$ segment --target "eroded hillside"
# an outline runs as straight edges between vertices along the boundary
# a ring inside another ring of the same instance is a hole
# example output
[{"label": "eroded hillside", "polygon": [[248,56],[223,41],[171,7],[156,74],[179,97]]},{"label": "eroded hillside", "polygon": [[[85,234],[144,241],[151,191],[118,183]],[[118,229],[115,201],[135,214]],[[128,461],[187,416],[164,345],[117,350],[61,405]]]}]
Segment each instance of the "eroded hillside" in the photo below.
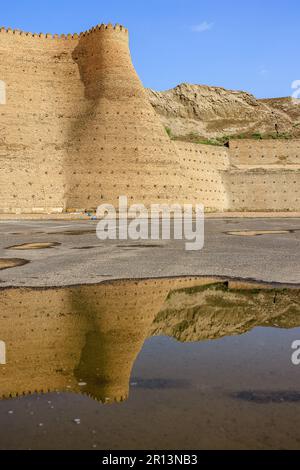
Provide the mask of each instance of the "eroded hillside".
[{"label": "eroded hillside", "polygon": [[255,98],[252,94],[242,91],[229,90],[219,87],[212,87],[201,85],[193,85],[184,83],[170,90],[159,92],[149,89],[147,91],[151,103],[171,136],[188,140],[197,140],[197,137],[211,139],[229,136],[252,135],[292,137],[300,137],[300,106],[296,105],[291,97],[260,100]]}]

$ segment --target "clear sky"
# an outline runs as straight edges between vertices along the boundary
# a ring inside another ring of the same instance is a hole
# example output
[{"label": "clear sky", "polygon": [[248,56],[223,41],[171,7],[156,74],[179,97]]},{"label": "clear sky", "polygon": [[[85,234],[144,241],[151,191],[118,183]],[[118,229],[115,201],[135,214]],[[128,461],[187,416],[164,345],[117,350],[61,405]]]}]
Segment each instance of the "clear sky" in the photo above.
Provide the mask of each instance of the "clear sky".
[{"label": "clear sky", "polygon": [[259,97],[289,96],[292,92],[291,83],[300,79],[299,41],[300,7],[300,0],[115,0],[11,0],[7,3],[2,0],[0,6],[0,22],[4,26],[35,32],[66,33],[83,31],[99,23],[119,23],[129,28],[133,62],[145,86],[160,90],[168,89],[183,82],[221,86],[228,88],[247,90]]}]

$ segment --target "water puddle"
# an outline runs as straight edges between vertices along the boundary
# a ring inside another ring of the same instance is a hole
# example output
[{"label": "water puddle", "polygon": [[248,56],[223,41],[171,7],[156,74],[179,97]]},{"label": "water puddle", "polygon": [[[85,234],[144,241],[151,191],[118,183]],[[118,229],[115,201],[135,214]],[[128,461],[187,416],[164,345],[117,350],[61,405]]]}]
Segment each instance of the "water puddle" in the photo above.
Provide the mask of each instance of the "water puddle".
[{"label": "water puddle", "polygon": [[29,231],[10,232],[9,234],[12,235],[23,235],[27,236],[34,235],[69,235],[74,236],[78,235],[93,234],[95,233],[95,227],[94,229],[82,230],[76,229],[72,229],[61,231]]},{"label": "water puddle", "polygon": [[291,448],[300,444],[300,379],[300,369],[291,362],[293,341],[300,339],[300,286],[277,286],[244,281],[202,277],[168,279],[106,282],[96,285],[85,285],[60,288],[0,288],[0,343],[5,346],[5,359],[0,366],[0,418],[2,425],[0,432],[0,448],[100,448],[106,449],[131,448],[173,449],[180,448]]},{"label": "water puddle", "polygon": [[43,232],[47,234],[60,235],[66,235],[75,236],[89,234],[95,234],[95,228],[87,230],[69,230],[53,232]]},{"label": "water puddle", "polygon": [[229,231],[225,233],[229,235],[243,236],[248,237],[252,237],[266,235],[272,235],[281,234],[294,233],[298,230],[295,229],[290,229],[292,230],[259,230]]},{"label": "water puddle", "polygon": [[53,248],[61,245],[61,243],[55,242],[32,242],[30,243],[26,243],[18,245],[7,247],[7,249],[14,250],[37,250]]},{"label": "water puddle", "polygon": [[287,391],[241,391],[233,396],[238,399],[255,403],[263,404],[274,403],[282,403],[282,404],[287,402],[294,403],[300,402],[300,391]]},{"label": "water puddle", "polygon": [[102,245],[99,245],[95,246],[89,246],[75,247],[71,249],[78,250],[88,250],[98,248],[102,247],[100,246]]},{"label": "water puddle", "polygon": [[29,261],[24,259],[14,258],[0,258],[0,270],[2,270],[17,267],[22,266],[28,263],[29,263]]}]

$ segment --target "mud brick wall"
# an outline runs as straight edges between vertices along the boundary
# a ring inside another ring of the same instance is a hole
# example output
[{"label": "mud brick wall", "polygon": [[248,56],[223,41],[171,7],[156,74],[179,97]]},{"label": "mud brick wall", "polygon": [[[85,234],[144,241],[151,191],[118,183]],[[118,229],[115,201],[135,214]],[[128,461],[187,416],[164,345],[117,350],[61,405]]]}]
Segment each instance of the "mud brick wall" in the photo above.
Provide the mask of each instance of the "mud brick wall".
[{"label": "mud brick wall", "polygon": [[116,204],[119,195],[127,195],[130,202],[142,202],[146,204],[171,201],[192,202],[199,200],[198,188],[192,187],[181,164],[180,155],[161,124],[146,96],[145,92],[132,64],[128,44],[128,31],[120,26],[102,25],[80,35],[56,36],[34,34],[2,29],[0,33],[0,78],[6,83],[6,104],[0,106],[0,212],[50,212],[83,209],[93,209],[103,202]]},{"label": "mud brick wall", "polygon": [[99,25],[84,33],[68,35],[35,34],[0,28],[0,79],[1,89],[0,112],[0,213],[49,213],[96,209],[101,203],[110,203],[117,206],[119,195],[126,195],[130,203],[143,203],[148,207],[154,203],[202,203],[207,211],[245,210],[252,211],[300,210],[299,190],[300,140],[231,140],[229,148],[172,141],[163,127],[148,99],[131,61],[127,28],[109,25]]},{"label": "mud brick wall", "polygon": [[176,142],[176,146],[181,159],[182,166],[185,170],[185,174],[189,181],[192,188],[197,188],[198,202],[204,204],[205,210],[210,212],[217,211],[223,211],[229,208],[228,196],[223,181],[223,172],[229,168],[229,156],[227,148],[218,146],[205,145],[182,142]]},{"label": "mud brick wall", "polygon": [[224,181],[229,197],[229,206],[231,210],[242,211],[300,211],[300,140],[263,140],[257,141],[247,140],[230,141],[230,169],[224,176]]},{"label": "mud brick wall", "polygon": [[287,166],[293,165],[300,166],[300,140],[296,139],[289,140],[285,139],[255,140],[253,139],[242,139],[238,140],[230,140],[230,150],[231,164],[239,166],[243,165],[250,166],[279,165],[283,165]]}]

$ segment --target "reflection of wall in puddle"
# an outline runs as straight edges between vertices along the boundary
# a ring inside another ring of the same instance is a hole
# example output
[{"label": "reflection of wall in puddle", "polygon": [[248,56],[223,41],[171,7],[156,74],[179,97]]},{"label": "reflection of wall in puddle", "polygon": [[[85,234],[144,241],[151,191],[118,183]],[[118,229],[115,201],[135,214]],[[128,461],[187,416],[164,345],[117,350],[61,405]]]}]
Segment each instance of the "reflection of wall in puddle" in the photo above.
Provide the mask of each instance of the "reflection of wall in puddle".
[{"label": "reflection of wall in puddle", "polygon": [[231,281],[227,283],[220,282],[210,286],[199,286],[188,289],[173,290],[153,322],[150,334],[171,336],[180,341],[196,341],[216,339],[226,336],[240,335],[249,331],[257,326],[267,327],[294,328],[300,325],[300,288],[286,289],[281,289],[270,286],[236,281]]},{"label": "reflection of wall in puddle", "polygon": [[0,367],[0,396],[7,397],[37,392],[57,391],[70,391],[86,394],[98,400],[109,402],[125,400],[128,395],[130,374],[135,360],[147,337],[154,334],[167,334],[181,340],[192,341],[243,333],[257,325],[289,327],[300,325],[299,290],[241,290],[239,284],[230,288],[223,283],[213,287],[200,287],[212,282],[212,278],[201,279],[184,279],[133,281],[122,281],[117,283],[54,289],[5,289],[0,291],[0,302],[1,308],[0,323],[1,339],[7,344],[7,364]]},{"label": "reflection of wall in puddle", "polygon": [[91,285],[57,289],[9,289],[0,291],[0,303],[1,307],[0,322],[1,339],[6,342],[8,358],[6,365],[0,367],[0,396],[7,397],[55,390],[81,392],[103,401],[122,400],[127,398],[131,368],[148,334],[150,326],[161,307],[171,287],[194,284],[195,280],[160,281],[150,280],[145,282],[122,282],[114,284]]}]

